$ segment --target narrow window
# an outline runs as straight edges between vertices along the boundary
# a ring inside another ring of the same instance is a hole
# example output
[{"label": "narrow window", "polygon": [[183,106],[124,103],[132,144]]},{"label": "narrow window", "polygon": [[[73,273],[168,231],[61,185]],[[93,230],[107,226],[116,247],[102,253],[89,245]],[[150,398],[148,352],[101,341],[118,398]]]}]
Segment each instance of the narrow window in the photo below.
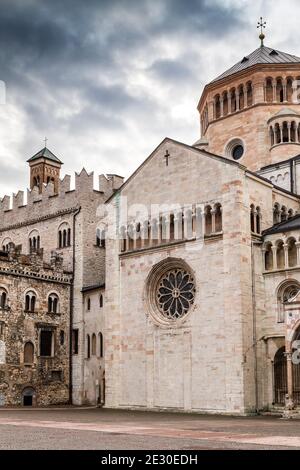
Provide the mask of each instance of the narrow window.
[{"label": "narrow window", "polygon": [[90,311],[91,309],[91,300],[92,299],[88,298],[87,303],[87,310]]},{"label": "narrow window", "polygon": [[103,296],[101,293],[99,303],[100,304],[100,308],[104,307],[103,306]]},{"label": "narrow window", "polygon": [[94,333],[92,336],[92,355],[96,355],[96,336]]},{"label": "narrow window", "polygon": [[26,342],[24,348],[24,363],[27,364],[32,364],[34,361],[34,347],[32,343],[30,342]]},{"label": "narrow window", "polygon": [[99,354],[100,358],[103,358],[103,334],[100,332],[98,336],[99,338]]},{"label": "narrow window", "polygon": [[91,357],[90,350],[90,335],[87,335],[87,358],[89,359]]},{"label": "narrow window", "polygon": [[63,346],[65,342],[65,333],[62,329],[60,332],[60,345]]},{"label": "narrow window", "polygon": [[73,329],[72,334],[72,351],[74,355],[77,355],[79,350],[79,330],[77,329]]},{"label": "narrow window", "polygon": [[47,357],[51,357],[52,355],[52,345],[53,331],[49,330],[41,330],[40,335],[40,356]]}]

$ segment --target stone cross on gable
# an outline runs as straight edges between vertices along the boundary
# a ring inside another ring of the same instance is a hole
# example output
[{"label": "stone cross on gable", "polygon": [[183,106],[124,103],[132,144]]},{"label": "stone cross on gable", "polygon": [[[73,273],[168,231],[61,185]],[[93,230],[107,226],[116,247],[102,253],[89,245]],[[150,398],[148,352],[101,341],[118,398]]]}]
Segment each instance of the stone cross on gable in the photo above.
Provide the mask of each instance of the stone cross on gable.
[{"label": "stone cross on gable", "polygon": [[47,147],[47,143],[48,139],[46,136],[44,140],[45,146],[46,147]]},{"label": "stone cross on gable", "polygon": [[168,150],[166,150],[166,154],[164,156],[166,164],[167,167],[169,163],[169,159],[170,155]]}]

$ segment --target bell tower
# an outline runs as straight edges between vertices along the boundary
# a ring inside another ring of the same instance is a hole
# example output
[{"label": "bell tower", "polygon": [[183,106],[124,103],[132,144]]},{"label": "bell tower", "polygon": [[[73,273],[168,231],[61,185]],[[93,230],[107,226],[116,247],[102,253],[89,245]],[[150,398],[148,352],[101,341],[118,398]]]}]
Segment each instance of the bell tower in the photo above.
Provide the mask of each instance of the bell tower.
[{"label": "bell tower", "polygon": [[38,186],[40,194],[42,192],[43,184],[48,185],[50,182],[54,184],[54,192],[57,193],[59,184],[60,172],[61,167],[63,163],[46,147],[45,147],[37,153],[27,161],[30,167],[30,189],[34,189],[33,188]]}]

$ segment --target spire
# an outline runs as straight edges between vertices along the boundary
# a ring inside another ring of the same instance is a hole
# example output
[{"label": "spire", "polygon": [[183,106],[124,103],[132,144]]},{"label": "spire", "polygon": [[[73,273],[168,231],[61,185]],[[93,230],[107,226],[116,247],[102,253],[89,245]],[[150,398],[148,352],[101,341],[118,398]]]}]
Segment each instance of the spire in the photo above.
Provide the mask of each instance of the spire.
[{"label": "spire", "polygon": [[260,16],[260,21],[258,22],[257,29],[260,28],[261,32],[260,33],[259,38],[261,41],[261,47],[265,46],[264,45],[265,34],[263,33],[263,29],[266,28],[266,22],[262,20],[264,19],[261,17]]}]

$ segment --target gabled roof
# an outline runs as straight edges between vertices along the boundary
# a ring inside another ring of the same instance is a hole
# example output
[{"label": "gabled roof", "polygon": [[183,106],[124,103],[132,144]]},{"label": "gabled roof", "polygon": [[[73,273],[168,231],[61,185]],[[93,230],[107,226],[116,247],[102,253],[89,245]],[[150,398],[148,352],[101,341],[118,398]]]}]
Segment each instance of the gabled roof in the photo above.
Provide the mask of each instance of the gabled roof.
[{"label": "gabled roof", "polygon": [[43,149],[38,152],[32,157],[28,160],[27,161],[27,162],[31,162],[40,159],[38,158],[43,158],[47,159],[56,163],[63,164],[48,148],[44,147]]},{"label": "gabled roof", "polygon": [[248,55],[243,58],[236,64],[213,80],[211,83],[213,83],[236,73],[247,69],[254,65],[261,64],[283,64],[300,63],[300,58],[296,56],[279,51],[265,46],[260,46],[260,47]]},{"label": "gabled roof", "polygon": [[296,214],[295,216],[283,222],[279,223],[268,229],[264,231],[263,231],[262,235],[264,236],[269,235],[276,233],[288,232],[300,228],[300,214]]},{"label": "gabled roof", "polygon": [[288,107],[284,108],[283,108],[273,115],[272,118],[276,116],[277,117],[289,115],[292,115],[299,116],[299,112],[298,114],[294,109],[286,108]]}]

